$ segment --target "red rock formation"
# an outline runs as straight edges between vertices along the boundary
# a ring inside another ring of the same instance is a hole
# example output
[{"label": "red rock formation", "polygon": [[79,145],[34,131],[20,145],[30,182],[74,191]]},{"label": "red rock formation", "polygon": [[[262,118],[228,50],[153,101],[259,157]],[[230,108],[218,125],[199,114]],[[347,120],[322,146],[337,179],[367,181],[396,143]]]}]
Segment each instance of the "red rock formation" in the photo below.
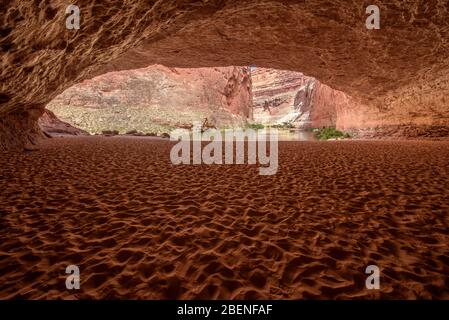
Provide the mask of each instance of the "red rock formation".
[{"label": "red rock formation", "polygon": [[336,126],[337,122],[337,110],[347,109],[347,104],[352,102],[350,98],[342,92],[331,88],[312,77],[308,77],[299,72],[285,71],[262,68],[258,68],[252,72],[252,76],[254,100],[254,117],[256,122],[267,124],[279,124],[288,123],[300,128],[323,127]]},{"label": "red rock formation", "polygon": [[193,121],[202,121],[207,118],[208,123],[216,126],[233,125],[241,125],[252,118],[252,103],[251,82],[247,67],[202,68],[194,69],[170,68],[157,65],[146,68],[108,73],[90,80],[85,81],[68,89],[52,101],[47,107],[52,110],[62,119],[92,133],[100,133],[105,130],[118,130],[121,134],[131,130],[143,132],[167,132],[172,127],[182,127],[191,126]]},{"label": "red rock formation", "polygon": [[[310,112],[311,95],[310,88],[313,87],[314,78],[305,77],[303,73],[262,68],[253,69],[251,76],[253,85],[254,105],[254,119],[256,123],[271,124],[293,123],[299,126],[306,126],[310,123],[309,110]],[[296,97],[299,92],[304,94],[296,100]]]},{"label": "red rock formation", "polygon": [[20,149],[24,148],[27,149],[37,144],[39,140],[45,137],[38,125],[38,119],[44,111],[44,109],[38,108],[39,109],[20,110],[4,115],[0,115],[0,150],[7,150],[19,148]]},{"label": "red rock formation", "polygon": [[[65,26],[65,10],[68,2],[60,0],[33,1],[29,0],[14,0],[1,3],[0,49],[2,53],[0,80],[0,106],[2,147],[14,146],[39,136],[35,129],[38,116],[32,110],[38,108],[42,114],[45,105],[61,92],[75,83],[107,71],[137,68],[157,63],[169,66],[188,67],[235,65],[254,65],[302,72],[348,94],[368,107],[348,110],[342,122],[345,128],[362,128],[409,123],[417,126],[438,125],[449,126],[449,109],[446,97],[449,93],[449,72],[448,7],[444,2],[415,0],[405,2],[397,0],[378,3],[381,14],[381,30],[369,30],[365,28],[366,4],[354,1],[337,0],[331,2],[323,0],[300,1],[282,0],[236,0],[184,1],[176,0],[158,1],[130,0],[125,6],[121,0],[80,0],[76,2],[81,8],[81,30],[68,30]],[[17,117],[22,118],[23,129],[15,131],[19,126]]]},{"label": "red rock formation", "polygon": [[45,110],[44,114],[40,117],[38,122],[39,126],[45,134],[50,136],[55,135],[87,135],[89,134],[85,131],[75,127],[57,118],[55,114],[49,110]]}]

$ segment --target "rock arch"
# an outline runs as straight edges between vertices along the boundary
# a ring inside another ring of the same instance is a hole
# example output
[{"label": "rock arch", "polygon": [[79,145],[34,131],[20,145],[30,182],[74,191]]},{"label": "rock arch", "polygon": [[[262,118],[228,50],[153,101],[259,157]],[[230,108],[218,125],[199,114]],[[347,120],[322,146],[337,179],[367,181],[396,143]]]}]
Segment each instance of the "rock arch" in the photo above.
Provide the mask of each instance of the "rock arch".
[{"label": "rock arch", "polygon": [[109,71],[142,67],[155,63],[178,67],[252,65],[300,71],[317,78],[334,88],[348,93],[360,102],[360,108],[348,111],[339,123],[344,128],[413,123],[419,126],[449,126],[449,106],[446,96],[449,92],[449,25],[448,18],[449,4],[443,1],[413,0],[405,2],[397,0],[382,1],[379,5],[381,14],[381,30],[366,30],[365,23],[367,2],[340,0],[330,2],[323,0],[300,1],[288,0],[175,0],[153,1],[138,0],[128,1],[126,7],[122,0],[80,0],[75,2],[81,9],[81,30],[69,30],[65,28],[65,9],[69,2],[61,0],[13,0],[1,5],[0,51],[2,55],[0,81],[0,149],[20,147],[29,142],[34,143],[40,135],[36,124],[47,103],[66,88],[79,81]]}]

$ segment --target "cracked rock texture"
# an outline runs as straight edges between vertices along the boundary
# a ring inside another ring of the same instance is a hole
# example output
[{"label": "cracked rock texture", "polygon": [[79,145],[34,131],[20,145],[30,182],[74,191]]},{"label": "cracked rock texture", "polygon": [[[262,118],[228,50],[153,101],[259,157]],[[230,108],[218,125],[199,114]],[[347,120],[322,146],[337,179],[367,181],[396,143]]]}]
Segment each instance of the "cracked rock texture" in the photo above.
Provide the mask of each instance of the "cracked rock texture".
[{"label": "cracked rock texture", "polygon": [[0,79],[0,132],[2,148],[20,146],[27,142],[34,142],[39,136],[36,123],[46,104],[71,85],[107,71],[145,67],[155,63],[175,67],[191,67],[249,65],[299,71],[351,96],[360,103],[345,112],[338,125],[344,129],[360,129],[407,125],[414,127],[439,126],[449,126],[449,110],[447,98],[449,91],[449,3],[445,1],[411,0],[405,1],[389,0],[378,3],[381,14],[381,30],[369,30],[365,28],[366,8],[372,2],[339,0],[333,1],[253,0],[167,0],[161,1],[131,0],[124,3],[120,0],[80,0],[75,3],[81,8],[81,30],[69,30],[65,28],[65,10],[69,2],[64,0],[12,0],[0,5],[0,48],[2,57]]}]

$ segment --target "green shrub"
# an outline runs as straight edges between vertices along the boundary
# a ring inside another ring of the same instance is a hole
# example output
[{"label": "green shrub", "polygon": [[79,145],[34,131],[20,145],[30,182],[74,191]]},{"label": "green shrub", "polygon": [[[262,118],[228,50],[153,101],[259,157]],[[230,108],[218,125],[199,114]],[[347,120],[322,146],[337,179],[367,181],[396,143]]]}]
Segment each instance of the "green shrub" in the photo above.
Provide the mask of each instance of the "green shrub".
[{"label": "green shrub", "polygon": [[282,129],[294,129],[295,127],[292,123],[286,122],[281,123],[283,124],[275,124],[270,126],[271,128]]},{"label": "green shrub", "polygon": [[255,123],[251,123],[253,124],[248,124],[246,125],[247,129],[253,129],[255,130],[264,129],[265,126],[263,124]]},{"label": "green shrub", "polygon": [[345,133],[336,129],[332,127],[326,127],[328,128],[317,129],[313,129],[313,131],[319,140],[339,139],[343,139],[350,138],[350,135],[347,133]]}]

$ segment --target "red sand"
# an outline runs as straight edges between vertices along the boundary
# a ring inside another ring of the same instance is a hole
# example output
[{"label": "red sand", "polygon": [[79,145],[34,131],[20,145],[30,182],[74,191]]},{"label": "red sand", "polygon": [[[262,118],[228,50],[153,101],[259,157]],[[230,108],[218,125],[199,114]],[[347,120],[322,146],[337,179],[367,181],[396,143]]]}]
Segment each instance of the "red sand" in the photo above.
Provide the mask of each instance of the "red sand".
[{"label": "red sand", "polygon": [[[266,299],[323,298],[449,298],[449,142],[281,142],[278,175],[260,176],[256,165],[196,165],[173,166],[168,158],[172,142],[147,139],[90,137],[85,138],[57,138],[45,142],[39,151],[23,153],[4,153],[0,155],[0,298],[142,298],[146,299],[167,298],[262,298]],[[81,290],[71,292],[65,288],[65,267],[74,263],[81,268]],[[365,290],[365,267],[374,263],[381,268],[381,290]]]}]

